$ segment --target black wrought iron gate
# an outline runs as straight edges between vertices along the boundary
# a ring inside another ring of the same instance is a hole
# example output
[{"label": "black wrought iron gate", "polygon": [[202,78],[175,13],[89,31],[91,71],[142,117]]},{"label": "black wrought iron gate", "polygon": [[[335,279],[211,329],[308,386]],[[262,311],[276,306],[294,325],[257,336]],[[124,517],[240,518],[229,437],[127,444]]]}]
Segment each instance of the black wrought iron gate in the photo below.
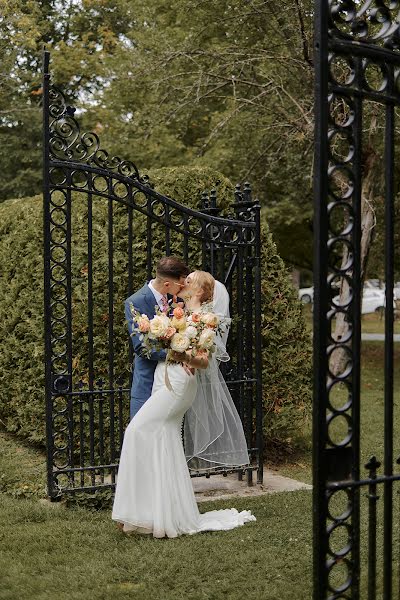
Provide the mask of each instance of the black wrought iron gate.
[{"label": "black wrought iron gate", "polygon": [[[399,514],[398,495],[399,467],[394,468],[393,433],[393,301],[394,211],[395,110],[400,101],[400,56],[399,1],[316,0],[315,4],[316,132],[315,177],[315,281],[314,338],[315,383],[314,390],[314,599],[359,598],[371,600],[378,597],[387,600],[399,597]],[[385,268],[386,294],[385,329],[385,370],[382,408],[376,408],[377,428],[382,424],[382,448],[378,456],[360,461],[360,411],[363,405],[360,401],[361,266],[360,253],[363,183],[367,167],[366,156],[369,141],[365,133],[367,118],[374,106],[382,106],[381,147],[382,194],[385,205]],[[347,335],[339,339],[334,333],[334,323],[342,313],[349,325]],[[339,300],[338,289],[344,286],[348,293]],[[345,359],[338,362],[338,355]]]},{"label": "black wrought iron gate", "polygon": [[52,499],[68,492],[113,487],[125,428],[129,420],[131,346],[124,321],[123,300],[143,285],[143,274],[151,278],[155,262],[164,254],[180,254],[192,268],[205,268],[225,283],[231,295],[232,329],[230,337],[231,360],[225,376],[243,423],[253,464],[246,470],[249,485],[255,469],[260,483],[263,475],[262,438],[260,265],[260,206],[251,197],[250,185],[237,186],[231,207],[233,214],[225,218],[220,216],[215,191],[203,194],[200,210],[192,210],[156,192],[132,162],[109,156],[101,147],[96,133],[81,133],[74,115],[75,109],[67,105],[63,93],[49,82],[49,52],[44,53],[44,197],[45,337],[48,473],[48,494]]}]

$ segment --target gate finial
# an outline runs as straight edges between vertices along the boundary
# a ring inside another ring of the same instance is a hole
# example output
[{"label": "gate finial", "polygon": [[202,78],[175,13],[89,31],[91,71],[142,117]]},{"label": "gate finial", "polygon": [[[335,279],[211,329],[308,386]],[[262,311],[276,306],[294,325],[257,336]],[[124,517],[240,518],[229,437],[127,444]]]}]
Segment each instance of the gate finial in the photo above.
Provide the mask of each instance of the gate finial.
[{"label": "gate finial", "polygon": [[209,199],[208,192],[204,191],[203,193],[202,191],[201,198],[200,207],[202,211],[203,212],[207,211],[209,207]]},{"label": "gate finial", "polygon": [[217,193],[216,189],[212,189],[209,196],[207,191],[202,193],[201,209],[204,213],[217,216],[222,210],[217,206]]},{"label": "gate finial", "polygon": [[251,186],[249,182],[245,182],[243,186],[243,191],[240,183],[236,184],[235,189],[235,201],[232,205],[234,211],[237,219],[254,220],[254,212],[253,208],[258,205],[258,201],[252,199],[251,190]]}]

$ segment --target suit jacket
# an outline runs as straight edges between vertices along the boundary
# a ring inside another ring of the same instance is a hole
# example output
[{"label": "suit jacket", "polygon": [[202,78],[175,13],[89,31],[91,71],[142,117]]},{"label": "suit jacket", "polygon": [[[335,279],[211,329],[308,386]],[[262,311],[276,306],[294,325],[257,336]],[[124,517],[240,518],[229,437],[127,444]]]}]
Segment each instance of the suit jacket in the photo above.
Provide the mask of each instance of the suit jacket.
[{"label": "suit jacket", "polygon": [[131,303],[140,313],[145,314],[150,318],[155,317],[155,310],[157,302],[150,288],[145,284],[142,288],[129,297],[125,302],[125,315],[135,354],[133,377],[131,392],[131,399],[143,402],[147,400],[151,395],[154,378],[154,372],[158,362],[166,359],[166,350],[152,352],[151,357],[148,358],[142,355],[142,347],[138,335],[132,336],[132,317],[130,307]]}]

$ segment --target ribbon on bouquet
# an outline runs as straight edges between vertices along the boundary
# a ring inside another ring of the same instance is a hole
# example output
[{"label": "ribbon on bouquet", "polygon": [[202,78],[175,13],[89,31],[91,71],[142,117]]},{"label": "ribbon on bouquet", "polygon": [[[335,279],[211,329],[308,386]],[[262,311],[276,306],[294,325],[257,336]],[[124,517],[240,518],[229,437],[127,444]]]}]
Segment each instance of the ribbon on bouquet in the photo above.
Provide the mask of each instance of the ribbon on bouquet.
[{"label": "ribbon on bouquet", "polygon": [[[170,381],[167,368],[169,363],[168,359],[168,355],[165,362],[165,374],[164,378],[167,389],[173,393],[175,393],[175,390],[174,390]],[[181,364],[183,363],[178,363],[172,362],[172,364]]]}]

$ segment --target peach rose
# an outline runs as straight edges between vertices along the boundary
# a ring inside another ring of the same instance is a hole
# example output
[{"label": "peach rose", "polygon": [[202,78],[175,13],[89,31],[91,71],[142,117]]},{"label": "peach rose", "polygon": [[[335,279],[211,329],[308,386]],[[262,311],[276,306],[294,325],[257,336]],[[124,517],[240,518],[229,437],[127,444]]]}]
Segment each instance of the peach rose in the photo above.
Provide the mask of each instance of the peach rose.
[{"label": "peach rose", "polygon": [[143,316],[138,320],[139,331],[143,333],[147,333],[150,329],[150,322],[147,316],[143,317]]},{"label": "peach rose", "polygon": [[183,307],[178,306],[173,310],[173,314],[177,319],[181,319],[184,315],[184,312],[182,308]]},{"label": "peach rose", "polygon": [[200,314],[196,313],[194,313],[190,316],[192,317],[192,321],[196,323],[200,322],[201,319]]},{"label": "peach rose", "polygon": [[166,331],[164,336],[163,337],[168,340],[176,333],[176,329],[174,327],[170,326],[169,326]]}]

